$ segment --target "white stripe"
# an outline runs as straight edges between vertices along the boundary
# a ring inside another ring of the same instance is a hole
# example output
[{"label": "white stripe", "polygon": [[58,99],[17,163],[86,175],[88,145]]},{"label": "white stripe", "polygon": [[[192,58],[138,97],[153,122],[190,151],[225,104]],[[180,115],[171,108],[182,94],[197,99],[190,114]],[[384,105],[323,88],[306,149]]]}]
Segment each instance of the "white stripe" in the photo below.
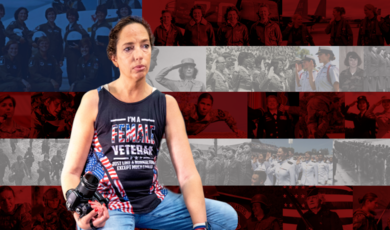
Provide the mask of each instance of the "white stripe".
[{"label": "white stripe", "polygon": [[130,158],[128,157],[115,157],[117,158],[113,158],[113,160],[125,160]]},{"label": "white stripe", "polygon": [[155,122],[155,120],[149,119],[141,119],[141,121],[146,121]]},{"label": "white stripe", "polygon": [[122,121],[126,121],[126,118],[121,118],[123,119],[115,119],[111,120],[111,122]]}]

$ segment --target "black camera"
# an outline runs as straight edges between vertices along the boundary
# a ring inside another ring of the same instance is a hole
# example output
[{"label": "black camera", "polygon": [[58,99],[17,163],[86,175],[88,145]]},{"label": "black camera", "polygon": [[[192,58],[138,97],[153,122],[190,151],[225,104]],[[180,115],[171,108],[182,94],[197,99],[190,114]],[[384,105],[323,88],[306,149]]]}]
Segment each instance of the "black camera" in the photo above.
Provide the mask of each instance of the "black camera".
[{"label": "black camera", "polygon": [[108,208],[108,202],[109,202],[108,198],[104,198],[98,191],[97,193],[97,188],[99,183],[99,179],[91,173],[87,173],[81,178],[80,182],[76,188],[68,190],[66,194],[67,201],[66,202],[66,206],[69,211],[74,211],[79,214],[81,218],[87,214],[92,211],[91,205],[87,202],[90,200],[93,201],[97,201],[102,204],[104,203]]}]

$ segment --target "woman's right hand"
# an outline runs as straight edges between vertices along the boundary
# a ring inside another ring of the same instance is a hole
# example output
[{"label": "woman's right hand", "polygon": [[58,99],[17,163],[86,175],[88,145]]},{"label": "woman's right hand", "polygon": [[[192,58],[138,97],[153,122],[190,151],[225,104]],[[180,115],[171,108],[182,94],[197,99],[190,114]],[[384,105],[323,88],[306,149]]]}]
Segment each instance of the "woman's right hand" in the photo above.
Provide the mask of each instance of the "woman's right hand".
[{"label": "woman's right hand", "polygon": [[348,106],[350,107],[354,106],[357,102],[357,100],[355,101]]},{"label": "woman's right hand", "polygon": [[106,222],[109,218],[109,214],[105,204],[99,206],[98,208],[99,205],[91,203],[91,207],[95,210],[93,210],[85,216],[81,218],[79,218],[79,214],[75,213],[74,212],[74,217],[78,226],[82,229],[90,229],[90,221],[92,220],[93,225],[97,228],[101,228],[104,227]]}]

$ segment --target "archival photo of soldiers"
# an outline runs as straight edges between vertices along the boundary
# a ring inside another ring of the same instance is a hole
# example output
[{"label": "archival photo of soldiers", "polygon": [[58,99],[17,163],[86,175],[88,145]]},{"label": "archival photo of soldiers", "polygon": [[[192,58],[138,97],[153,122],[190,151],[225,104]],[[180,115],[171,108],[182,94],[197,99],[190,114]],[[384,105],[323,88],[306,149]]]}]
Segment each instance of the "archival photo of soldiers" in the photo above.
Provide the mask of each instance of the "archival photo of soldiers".
[{"label": "archival photo of soldiers", "polygon": [[364,84],[364,91],[375,92],[390,92],[390,48],[382,46],[369,46],[364,48],[364,62],[365,74],[366,78]]},{"label": "archival photo of soldiers", "polygon": [[390,143],[388,140],[354,139],[352,140],[338,140],[334,142],[334,155],[339,159],[337,169],[336,176],[337,180],[336,185],[389,185],[390,181],[389,177],[390,173]]},{"label": "archival photo of soldiers", "polygon": [[291,186],[283,188],[283,230],[290,230],[322,229],[343,230],[355,230],[352,220],[353,218],[353,201],[355,193],[354,192],[355,187],[345,186],[330,187],[316,186],[307,186],[297,187]]},{"label": "archival photo of soldiers", "polygon": [[32,219],[33,212],[32,207],[32,186],[0,186],[0,229],[5,230],[21,230],[32,229],[33,220]]},{"label": "archival photo of soldiers", "polygon": [[299,108],[299,93],[292,92],[288,93],[281,92],[279,93],[252,93],[248,94],[248,138],[295,138],[295,132],[299,130],[296,126],[299,120],[299,109],[297,114],[290,114],[288,110],[281,108],[290,107]]},{"label": "archival photo of soldiers", "polygon": [[31,98],[31,131],[29,137],[32,138],[69,138],[70,135],[74,117],[81,100],[84,93],[76,92],[67,93],[55,92],[46,92],[42,93],[32,93]]},{"label": "archival photo of soldiers", "polygon": [[206,85],[208,91],[239,92],[245,92],[272,91],[276,92],[287,91],[295,91],[295,71],[296,53],[299,48],[295,47],[254,47],[256,46],[248,47],[220,46],[222,47],[206,47],[207,54],[206,58],[207,78]]},{"label": "archival photo of soldiers", "polygon": [[353,229],[360,230],[368,229],[385,230],[390,230],[390,200],[388,195],[390,191],[389,187],[379,186],[354,186],[353,203]]},{"label": "archival photo of soldiers", "polygon": [[23,0],[17,0],[0,4],[0,91],[5,92],[54,92],[58,91],[69,92],[84,92],[94,89],[119,77],[119,71],[107,57],[106,48],[108,44],[108,37],[110,30],[121,18],[131,15],[142,16],[141,1],[117,0],[94,1],[70,0],[61,1],[57,0],[31,1]]},{"label": "archival photo of soldiers", "polygon": [[181,93],[177,92],[169,92],[168,94],[174,97],[178,103],[185,123],[187,134],[189,138],[247,138],[247,111],[246,102],[248,97],[246,93],[193,93],[185,92]]},{"label": "archival photo of soldiers", "polygon": [[388,111],[390,108],[390,93],[346,93],[345,105],[343,113],[345,117],[346,138],[390,138],[390,126],[388,125],[390,117]]},{"label": "archival photo of soldiers", "polygon": [[76,223],[72,213],[68,211],[65,205],[65,200],[60,186],[31,186],[32,190],[32,219],[33,221],[31,230],[59,229],[60,230],[74,230],[76,227]]},{"label": "archival photo of soldiers", "polygon": [[340,46],[339,49],[340,54],[339,59],[339,63],[340,73],[339,77],[340,91],[347,92],[356,92],[369,91],[369,81],[365,73],[364,47],[352,46]]},{"label": "archival photo of soldiers", "polygon": [[6,185],[60,185],[60,178],[67,147],[68,149],[69,139],[2,139],[0,142],[0,183]]},{"label": "archival photo of soldiers", "polygon": [[153,47],[149,72],[146,76],[146,81],[150,86],[154,87],[163,92],[206,92],[206,64],[204,60],[206,55],[205,47]]},{"label": "archival photo of soldiers", "polygon": [[2,92],[0,95],[0,138],[27,138],[30,132],[31,114],[31,98],[30,93],[19,93],[15,92],[9,93]]}]

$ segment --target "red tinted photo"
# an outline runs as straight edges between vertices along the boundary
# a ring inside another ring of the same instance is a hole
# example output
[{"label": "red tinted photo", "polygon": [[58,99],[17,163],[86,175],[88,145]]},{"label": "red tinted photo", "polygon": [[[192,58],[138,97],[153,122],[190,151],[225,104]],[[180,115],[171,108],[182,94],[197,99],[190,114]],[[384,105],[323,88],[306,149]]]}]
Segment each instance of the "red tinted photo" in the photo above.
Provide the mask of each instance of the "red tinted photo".
[{"label": "red tinted photo", "polygon": [[17,93],[0,93],[0,138],[27,138],[29,135],[30,129],[31,113],[30,115],[31,107],[31,98],[30,93]]}]

